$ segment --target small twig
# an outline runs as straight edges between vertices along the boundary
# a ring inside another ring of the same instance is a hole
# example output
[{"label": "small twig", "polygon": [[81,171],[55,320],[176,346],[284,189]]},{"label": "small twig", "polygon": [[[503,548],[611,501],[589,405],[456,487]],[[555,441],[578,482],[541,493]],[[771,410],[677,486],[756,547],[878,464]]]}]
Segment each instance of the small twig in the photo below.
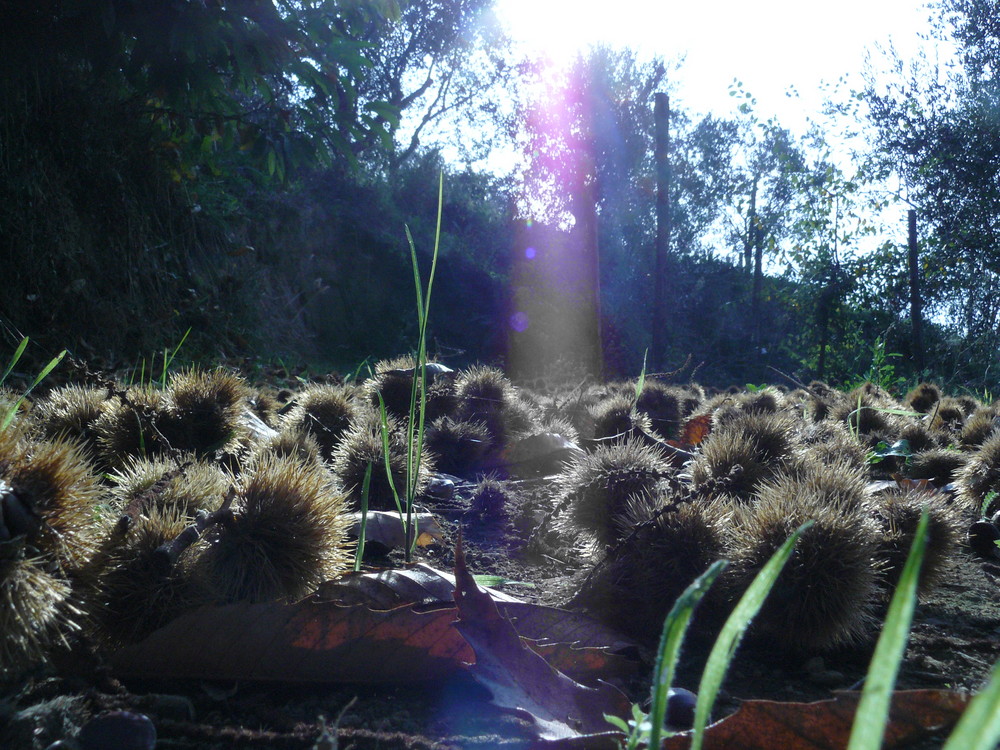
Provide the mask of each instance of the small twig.
[{"label": "small twig", "polygon": [[770,365],[767,365],[767,368],[771,370],[785,378],[795,385],[804,390],[808,391],[810,389],[806,385],[797,380],[797,379]]},{"label": "small twig", "polygon": [[227,523],[234,517],[230,506],[236,495],[236,489],[231,487],[220,508],[211,513],[201,510],[197,512],[194,523],[185,528],[171,542],[160,545],[154,552],[154,556],[165,571],[169,572],[176,564],[181,555],[199,539],[204,530],[210,526],[220,523]]}]

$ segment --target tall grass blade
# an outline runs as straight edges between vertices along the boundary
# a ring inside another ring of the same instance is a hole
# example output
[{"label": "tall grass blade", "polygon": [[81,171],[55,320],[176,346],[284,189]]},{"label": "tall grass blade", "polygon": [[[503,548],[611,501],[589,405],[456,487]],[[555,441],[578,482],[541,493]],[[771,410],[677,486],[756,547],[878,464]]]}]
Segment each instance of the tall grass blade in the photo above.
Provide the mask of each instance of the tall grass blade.
[{"label": "tall grass blade", "polygon": [[763,567],[745,592],[728,618],[712,648],[699,685],[691,749],[698,750],[702,747],[707,721],[728,667],[749,624],[759,611],[788,559],[798,538],[813,523],[809,521],[798,528],[783,544]]},{"label": "tall grass blade", "polygon": [[644,352],[642,369],[637,382],[635,392],[635,398],[638,400],[643,390],[645,380],[648,351],[648,347]]},{"label": "tall grass blade", "polygon": [[389,430],[387,413],[381,393],[376,392],[379,400],[380,412],[380,428],[382,440],[384,464],[387,478],[395,503],[401,522],[403,522],[403,511],[398,492],[393,479],[390,458]]},{"label": "tall grass blade", "polygon": [[366,532],[368,509],[368,502],[371,476],[373,465],[369,461],[362,484],[361,501],[361,518],[359,527],[358,542],[355,558],[354,567],[355,572],[360,571],[366,542]]},{"label": "tall grass blade", "polygon": [[944,745],[942,750],[994,750],[1000,743],[1000,661],[994,667],[989,681],[985,688],[974,697],[966,708],[961,718]]},{"label": "tall grass blade", "polygon": [[24,352],[28,343],[29,339],[26,335],[21,341],[11,358],[1,377],[0,375],[0,386],[4,383],[9,375],[20,359]]},{"label": "tall grass blade", "polygon": [[[19,408],[27,396],[62,360],[67,353],[67,350],[63,350],[45,366],[31,384],[10,408],[5,416],[3,421],[0,425],[0,432],[6,430],[14,419]],[[18,359],[23,352],[23,346],[27,341],[26,337],[16,353]],[[11,367],[16,360],[15,358],[12,362]]]},{"label": "tall grass blade", "polygon": [[409,563],[417,537],[413,511],[413,506],[419,481],[425,428],[427,379],[427,366],[426,336],[430,302],[439,252],[443,206],[443,171],[439,176],[438,208],[431,267],[426,292],[423,291],[415,245],[409,228],[405,227],[409,246],[416,294],[419,338],[413,377],[407,430],[406,485],[405,491],[406,515],[404,524],[406,539],[405,560]]},{"label": "tall grass blade", "polygon": [[666,714],[669,693],[683,640],[695,607],[727,565],[729,561],[719,560],[712,564],[707,571],[697,578],[677,599],[665,620],[654,670],[650,714],[650,730],[648,747],[659,747],[663,724]]},{"label": "tall grass blade", "polygon": [[919,574],[926,547],[927,528],[929,516],[926,507],[922,513],[915,536],[898,584],[891,600],[885,622],[868,670],[863,691],[854,719],[848,750],[875,750],[881,747],[893,689],[907,643],[915,606]]},{"label": "tall grass blade", "polygon": [[163,370],[161,380],[161,386],[165,389],[167,380],[167,373],[170,366],[177,354],[192,330],[190,326],[185,332],[181,339],[172,352],[168,354],[167,350],[164,350]]}]

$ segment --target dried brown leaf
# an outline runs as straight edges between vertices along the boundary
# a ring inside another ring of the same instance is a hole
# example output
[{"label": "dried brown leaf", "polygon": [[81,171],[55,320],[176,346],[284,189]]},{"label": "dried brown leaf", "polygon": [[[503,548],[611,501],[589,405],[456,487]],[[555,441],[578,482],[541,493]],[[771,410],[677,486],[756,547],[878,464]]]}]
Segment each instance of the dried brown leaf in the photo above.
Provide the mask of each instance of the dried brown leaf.
[{"label": "dried brown leaf", "polygon": [[460,542],[456,552],[456,585],[455,598],[461,618],[455,625],[475,651],[476,662],[469,670],[475,679],[490,690],[495,705],[518,712],[533,723],[539,738],[552,739],[572,737],[604,730],[607,725],[603,717],[605,713],[623,715],[629,710],[629,702],[620,691],[603,682],[597,689],[583,686],[552,667],[523,643],[510,621],[501,615],[495,602],[477,586],[466,567]]},{"label": "dried brown leaf", "polygon": [[228,680],[286,681],[291,683],[336,682],[388,683],[439,679],[473,659],[472,651],[453,626],[455,614],[453,607],[423,612],[407,606],[379,612],[363,606],[345,606],[312,598],[291,605],[278,602],[255,604],[244,603],[203,607],[181,616],[137,644],[124,647],[111,656],[112,667],[120,676]]}]

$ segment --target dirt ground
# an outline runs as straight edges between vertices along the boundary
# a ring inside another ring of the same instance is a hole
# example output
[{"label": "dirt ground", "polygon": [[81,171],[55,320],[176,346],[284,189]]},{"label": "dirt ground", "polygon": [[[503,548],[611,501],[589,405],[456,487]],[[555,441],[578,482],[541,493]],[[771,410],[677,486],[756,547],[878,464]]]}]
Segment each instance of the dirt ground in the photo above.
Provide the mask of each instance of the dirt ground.
[{"label": "dirt ground", "polygon": [[[346,748],[387,750],[393,748],[531,748],[533,735],[523,719],[492,706],[489,693],[462,670],[447,679],[409,684],[357,685],[301,685],[265,683],[119,679],[108,666],[79,645],[48,670],[0,688],[0,747],[13,750],[75,747],[72,739],[89,720],[113,710],[146,715],[155,727],[159,750],[193,750],[197,748]],[[553,479],[510,479],[509,508],[490,518],[469,510],[475,482],[449,477],[454,486],[444,499],[424,498],[425,508],[439,517],[444,536],[417,551],[417,560],[449,573],[455,564],[455,546],[461,533],[470,571],[506,579],[495,588],[524,601],[558,607],[568,604],[582,585],[580,561],[558,549],[533,544],[535,531],[552,505]],[[971,692],[981,688],[1000,655],[1000,559],[983,560],[960,544],[938,586],[918,603],[909,644],[897,683],[899,689],[943,689]],[[874,635],[869,641],[816,656],[791,655],[748,639],[731,665],[712,718],[719,719],[735,711],[747,698],[803,702],[828,699],[838,691],[860,689],[874,645]],[[618,685],[634,703],[646,701],[652,660],[648,647],[635,646],[624,653],[636,666]],[[685,645],[675,683],[696,692],[709,642],[694,633]],[[399,552],[365,557],[370,567],[401,565]],[[943,737],[930,737],[908,747],[918,750],[940,747]]]},{"label": "dirt ground", "polygon": [[[159,749],[230,748],[528,748],[532,735],[521,719],[491,706],[488,692],[461,672],[447,680],[405,685],[346,685],[308,686],[190,681],[120,681],[105,668],[75,665],[77,676],[40,676],[8,689],[0,706],[0,745],[6,748],[45,748],[74,734],[90,718],[116,709],[146,714],[155,726]],[[982,685],[992,665],[1000,658],[1000,565],[959,552],[938,588],[919,605],[898,683],[900,689],[928,688],[973,691]],[[454,541],[461,527],[470,568],[476,573],[493,574],[513,582],[498,588],[524,600],[556,606],[569,599],[580,578],[573,566],[524,551],[536,503],[549,490],[547,478],[519,482],[518,498],[524,506],[506,518],[486,523],[461,512],[473,485],[459,483],[447,507],[438,507],[446,538],[419,551],[421,561],[445,571],[454,564]],[[787,656],[747,641],[731,666],[714,717],[725,716],[751,697],[793,702],[823,700],[840,690],[857,689],[866,671],[873,643],[806,659]],[[682,658],[678,683],[695,691],[705,650],[694,638]],[[637,702],[648,694],[649,653],[639,649],[635,675],[620,686]],[[940,747],[943,737],[929,737],[910,748]],[[339,744],[333,744],[328,730],[339,717]],[[371,562],[394,564],[389,556]]]}]

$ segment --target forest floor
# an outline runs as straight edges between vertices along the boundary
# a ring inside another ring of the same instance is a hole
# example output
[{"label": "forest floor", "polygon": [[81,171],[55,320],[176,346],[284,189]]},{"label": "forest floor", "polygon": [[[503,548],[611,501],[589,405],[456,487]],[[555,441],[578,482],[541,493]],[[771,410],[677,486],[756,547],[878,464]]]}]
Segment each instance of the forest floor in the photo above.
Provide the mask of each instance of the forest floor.
[{"label": "forest floor", "polygon": [[[89,718],[116,709],[148,715],[157,731],[156,748],[179,750],[238,747],[253,748],[532,748],[534,733],[520,716],[492,705],[488,691],[460,669],[449,678],[402,684],[295,684],[267,682],[119,678],[106,666],[79,668],[32,677],[0,694],[0,735],[5,747],[43,749],[74,734]],[[529,545],[532,532],[552,504],[552,478],[511,480],[513,505],[501,521],[484,521],[467,513],[475,483],[454,478],[454,492],[443,507],[425,499],[440,521],[443,534],[433,543],[417,549],[415,561],[451,573],[460,534],[470,571],[498,576],[506,582],[495,587],[525,602],[558,607],[567,604],[581,584],[580,567],[556,551]],[[918,604],[896,689],[938,689],[971,692],[981,688],[1000,655],[1000,563],[974,557],[963,545],[956,549],[939,585]],[[828,700],[839,691],[859,689],[868,667],[875,639],[813,656],[784,654],[748,639],[730,667],[712,718],[723,718],[749,699],[800,702]],[[650,649],[638,647],[626,654],[636,668],[618,682],[630,700],[641,704],[649,697]],[[707,648],[694,634],[684,651],[675,683],[696,692]],[[931,735],[905,746],[917,750],[942,746],[943,735]],[[368,560],[371,567],[401,565],[399,552]]]}]

